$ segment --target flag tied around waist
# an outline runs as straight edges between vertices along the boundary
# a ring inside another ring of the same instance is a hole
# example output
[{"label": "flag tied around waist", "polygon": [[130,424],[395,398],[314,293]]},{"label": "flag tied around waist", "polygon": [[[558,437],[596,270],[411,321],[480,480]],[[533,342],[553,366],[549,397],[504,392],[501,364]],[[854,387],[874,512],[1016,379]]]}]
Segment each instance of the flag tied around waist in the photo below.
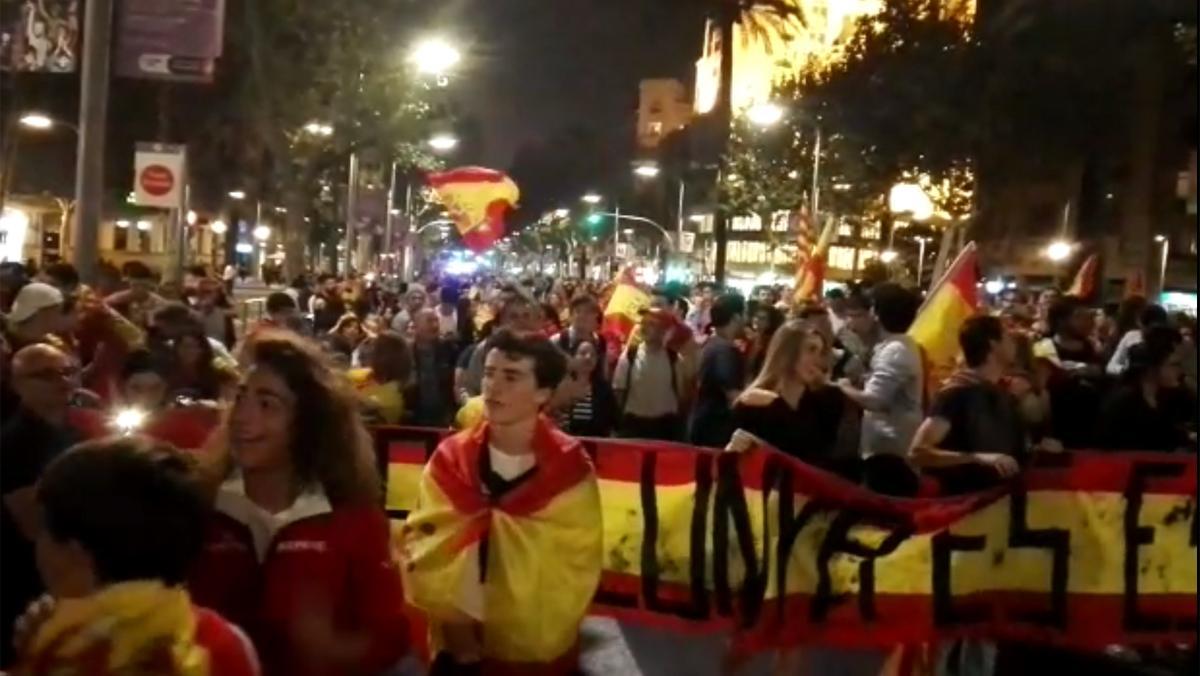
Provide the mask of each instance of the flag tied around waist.
[{"label": "flag tied around waist", "polygon": [[[584,439],[599,481],[603,536],[601,584],[592,611],[691,632],[733,629],[734,650],[744,653],[802,644],[878,647],[966,636],[1046,642],[1095,651],[1108,645],[1168,641],[1194,643],[1196,636],[1196,458],[1182,455],[1072,453],[1041,457],[1015,482],[990,493],[939,499],[894,499],[877,495],[765,447],[729,454],[670,443]],[[379,428],[375,433],[381,464],[387,471],[387,507],[398,525],[414,505],[424,464],[445,431],[409,428]]]}]

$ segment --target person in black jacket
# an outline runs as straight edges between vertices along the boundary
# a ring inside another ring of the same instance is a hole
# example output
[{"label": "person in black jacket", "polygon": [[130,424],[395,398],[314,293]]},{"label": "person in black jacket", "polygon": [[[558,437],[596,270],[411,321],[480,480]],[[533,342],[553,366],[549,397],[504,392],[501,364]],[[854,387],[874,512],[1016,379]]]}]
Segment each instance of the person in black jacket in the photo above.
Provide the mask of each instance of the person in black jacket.
[{"label": "person in black jacket", "polygon": [[1181,399],[1189,396],[1181,386],[1182,355],[1179,349],[1182,338],[1176,329],[1164,326],[1156,326],[1146,330],[1143,341],[1129,349],[1129,365],[1122,382],[1110,395],[1101,409],[1098,440],[1100,448],[1129,451],[1176,451],[1195,447],[1194,402],[1189,405]]},{"label": "person in black jacket", "polygon": [[560,425],[564,431],[577,436],[608,437],[615,427],[616,401],[612,386],[596,368],[601,358],[596,342],[584,338],[576,346],[568,377],[568,403],[560,414]]}]

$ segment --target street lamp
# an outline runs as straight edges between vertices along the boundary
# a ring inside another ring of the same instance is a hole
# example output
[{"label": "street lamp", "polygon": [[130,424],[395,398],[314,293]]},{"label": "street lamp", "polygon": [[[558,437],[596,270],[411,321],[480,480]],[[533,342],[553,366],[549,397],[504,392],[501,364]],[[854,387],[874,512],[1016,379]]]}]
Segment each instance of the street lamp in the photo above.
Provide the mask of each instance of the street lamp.
[{"label": "street lamp", "polygon": [[227,229],[226,223],[220,220],[210,223],[209,228],[211,232],[217,235],[222,235],[226,233]]},{"label": "street lamp", "polygon": [[753,105],[745,111],[745,115],[750,122],[757,126],[765,128],[770,127],[778,123],[783,119],[785,112],[783,108],[777,104],[769,102],[764,102]]},{"label": "street lamp", "polygon": [[246,193],[242,190],[232,190],[227,193],[230,198],[236,200],[242,200],[246,197]]},{"label": "street lamp", "polygon": [[570,213],[569,209],[563,208],[558,208],[553,212],[555,217],[560,219],[569,217]]},{"label": "street lamp", "polygon": [[1154,236],[1154,241],[1162,245],[1160,268],[1159,289],[1160,295],[1165,292],[1167,267],[1169,248],[1169,238],[1161,234]]},{"label": "street lamp", "polygon": [[637,177],[651,179],[656,177],[660,174],[660,169],[655,163],[641,163],[636,165],[633,172]]},{"label": "street lamp", "polygon": [[921,286],[923,278],[923,269],[926,245],[931,238],[920,236],[914,238],[918,243],[919,249],[917,269],[917,282],[919,288]]},{"label": "street lamp", "polygon": [[41,113],[31,112],[23,115],[19,118],[19,122],[22,126],[33,129],[44,130],[54,127],[54,120],[48,116]]},{"label": "street lamp", "polygon": [[261,241],[265,241],[269,239],[271,235],[271,228],[263,223],[254,228],[253,233],[252,233],[255,239]]},{"label": "street lamp", "polygon": [[185,219],[186,223],[190,226],[194,226],[198,219],[197,213],[193,210],[188,210]]},{"label": "street lamp", "polygon": [[889,249],[882,252],[879,257],[881,261],[885,264],[889,264],[895,261],[898,257],[898,254],[895,250]]},{"label": "street lamp", "polygon": [[436,76],[444,75],[458,64],[461,59],[461,52],[445,40],[440,38],[431,38],[417,44],[410,55],[410,60],[415,66],[419,73]]},{"label": "street lamp", "polygon": [[582,201],[588,204],[592,204],[593,205],[598,204],[602,201],[602,197],[598,194],[589,192],[582,196]]},{"label": "street lamp", "polygon": [[1071,254],[1073,248],[1072,244],[1063,240],[1056,240],[1046,247],[1044,254],[1048,259],[1056,263],[1066,260]]},{"label": "street lamp", "polygon": [[311,135],[318,136],[327,137],[332,135],[334,130],[331,125],[317,121],[311,121],[304,126],[304,130]]},{"label": "street lamp", "polygon": [[445,133],[441,133],[435,135],[429,139],[428,143],[433,150],[440,152],[448,151],[454,149],[458,144],[458,139],[453,135]]}]

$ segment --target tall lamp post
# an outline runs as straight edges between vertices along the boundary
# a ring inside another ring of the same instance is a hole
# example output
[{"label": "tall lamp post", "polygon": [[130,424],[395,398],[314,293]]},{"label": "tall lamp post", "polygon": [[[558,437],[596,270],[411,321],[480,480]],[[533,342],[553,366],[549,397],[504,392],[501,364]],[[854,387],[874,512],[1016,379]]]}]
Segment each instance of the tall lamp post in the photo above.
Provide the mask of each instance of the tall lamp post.
[{"label": "tall lamp post", "polygon": [[1161,256],[1159,282],[1159,291],[1160,297],[1166,290],[1166,277],[1170,242],[1168,237],[1159,233],[1154,238],[1155,242],[1161,244]]}]

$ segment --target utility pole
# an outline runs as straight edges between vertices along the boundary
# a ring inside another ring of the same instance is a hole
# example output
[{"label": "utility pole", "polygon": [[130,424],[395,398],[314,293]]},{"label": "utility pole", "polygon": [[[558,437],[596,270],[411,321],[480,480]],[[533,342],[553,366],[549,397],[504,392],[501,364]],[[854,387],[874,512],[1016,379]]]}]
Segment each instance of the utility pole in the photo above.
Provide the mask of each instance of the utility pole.
[{"label": "utility pole", "polygon": [[356,152],[352,152],[349,159],[346,211],[346,230],[344,238],[344,265],[342,275],[349,275],[351,268],[357,210],[357,191],[359,167],[359,159]]},{"label": "utility pole", "polygon": [[84,283],[95,283],[98,264],[98,234],[103,205],[104,153],[110,66],[110,58],[113,0],[90,0],[85,5],[83,45],[84,51],[81,68],[81,99],[76,168],[76,200],[74,250],[74,263]]},{"label": "utility pole", "polygon": [[384,241],[381,254],[381,259],[387,255],[392,262],[385,268],[389,272],[396,272],[395,260],[397,260],[396,255],[394,237],[394,229],[395,193],[397,185],[397,162],[392,160],[389,187],[386,202]]}]

